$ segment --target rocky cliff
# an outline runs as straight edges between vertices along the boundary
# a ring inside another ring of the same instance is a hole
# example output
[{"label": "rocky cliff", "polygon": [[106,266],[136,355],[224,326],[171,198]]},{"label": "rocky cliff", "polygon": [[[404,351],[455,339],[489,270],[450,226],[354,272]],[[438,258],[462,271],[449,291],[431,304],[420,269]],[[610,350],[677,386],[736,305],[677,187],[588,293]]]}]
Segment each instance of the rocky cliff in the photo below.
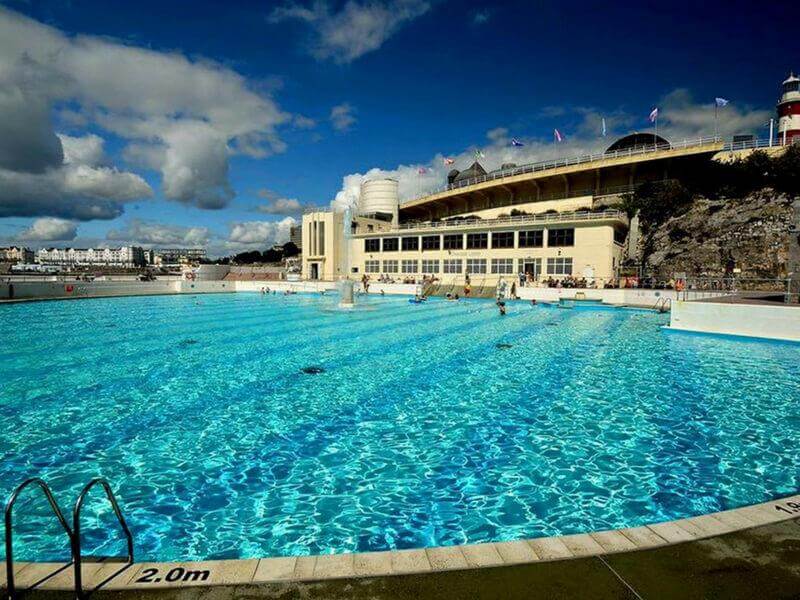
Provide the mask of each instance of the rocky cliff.
[{"label": "rocky cliff", "polygon": [[729,274],[735,269],[741,269],[740,277],[765,278],[785,277],[789,269],[790,231],[797,226],[793,203],[800,200],[765,188],[741,198],[708,199],[695,197],[688,206],[675,215],[660,223],[644,226],[638,247],[638,259],[644,263],[646,269],[661,277],[670,277],[677,273],[714,277]]}]

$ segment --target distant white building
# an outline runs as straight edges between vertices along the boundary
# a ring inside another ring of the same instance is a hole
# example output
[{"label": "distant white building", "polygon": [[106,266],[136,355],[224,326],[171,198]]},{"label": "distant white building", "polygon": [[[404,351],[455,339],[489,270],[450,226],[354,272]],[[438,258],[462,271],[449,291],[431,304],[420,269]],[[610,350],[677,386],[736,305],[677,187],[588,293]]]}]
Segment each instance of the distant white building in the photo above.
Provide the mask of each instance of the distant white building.
[{"label": "distant white building", "polygon": [[135,246],[125,246],[117,248],[41,248],[37,253],[37,260],[40,264],[66,266],[105,266],[138,267],[146,265],[146,261],[143,248]]},{"label": "distant white building", "polygon": [[19,263],[26,264],[34,262],[34,252],[28,248],[22,247],[15,247],[0,247],[0,261],[5,262]]},{"label": "distant white building", "polygon": [[154,260],[156,264],[179,264],[189,262],[200,262],[206,258],[206,250],[203,248],[163,248],[154,250],[155,255]]}]

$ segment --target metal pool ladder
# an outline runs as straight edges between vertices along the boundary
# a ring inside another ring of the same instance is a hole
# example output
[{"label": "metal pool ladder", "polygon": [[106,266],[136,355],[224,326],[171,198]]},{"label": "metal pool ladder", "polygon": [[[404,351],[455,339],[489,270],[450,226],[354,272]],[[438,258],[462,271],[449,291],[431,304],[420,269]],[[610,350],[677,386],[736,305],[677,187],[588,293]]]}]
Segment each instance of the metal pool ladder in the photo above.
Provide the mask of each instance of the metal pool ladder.
[{"label": "metal pool ladder", "polygon": [[[103,478],[94,478],[85,486],[79,495],[73,510],[73,526],[70,528],[49,487],[43,479],[36,477],[26,480],[15,489],[9,497],[5,507],[5,539],[7,586],[8,597],[12,600],[20,597],[14,583],[13,554],[13,508],[21,492],[30,485],[36,484],[43,492],[54,514],[68,537],[70,544],[71,561],[65,566],[74,568],[74,587],[77,599],[83,599],[89,595],[83,591],[81,566],[83,561],[80,531],[80,513],[88,493],[96,484],[102,487],[126,538],[127,554],[123,561],[126,567],[134,562],[134,553],[132,536],[109,483]],[[120,557],[88,557],[95,561],[99,560],[118,561]]]}]

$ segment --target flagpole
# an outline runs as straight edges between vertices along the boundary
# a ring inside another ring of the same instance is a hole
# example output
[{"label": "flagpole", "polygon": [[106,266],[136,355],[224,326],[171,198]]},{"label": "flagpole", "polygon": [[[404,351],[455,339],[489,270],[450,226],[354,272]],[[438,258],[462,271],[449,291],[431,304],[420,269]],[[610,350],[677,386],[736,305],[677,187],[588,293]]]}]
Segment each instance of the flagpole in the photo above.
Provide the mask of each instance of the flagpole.
[{"label": "flagpole", "polygon": [[654,145],[654,149],[657,150],[658,141],[658,112],[656,108],[656,113],[654,123],[655,121],[655,134]]}]

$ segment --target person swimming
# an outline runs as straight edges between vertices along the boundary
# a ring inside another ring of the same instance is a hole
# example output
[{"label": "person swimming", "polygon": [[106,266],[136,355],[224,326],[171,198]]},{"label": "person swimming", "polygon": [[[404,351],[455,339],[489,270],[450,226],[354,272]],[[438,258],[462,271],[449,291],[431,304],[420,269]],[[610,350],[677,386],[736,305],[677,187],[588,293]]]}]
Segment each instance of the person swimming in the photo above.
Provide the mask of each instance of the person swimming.
[{"label": "person swimming", "polygon": [[505,316],[506,314],[506,303],[503,301],[498,301],[497,304],[499,311],[500,316]]}]

